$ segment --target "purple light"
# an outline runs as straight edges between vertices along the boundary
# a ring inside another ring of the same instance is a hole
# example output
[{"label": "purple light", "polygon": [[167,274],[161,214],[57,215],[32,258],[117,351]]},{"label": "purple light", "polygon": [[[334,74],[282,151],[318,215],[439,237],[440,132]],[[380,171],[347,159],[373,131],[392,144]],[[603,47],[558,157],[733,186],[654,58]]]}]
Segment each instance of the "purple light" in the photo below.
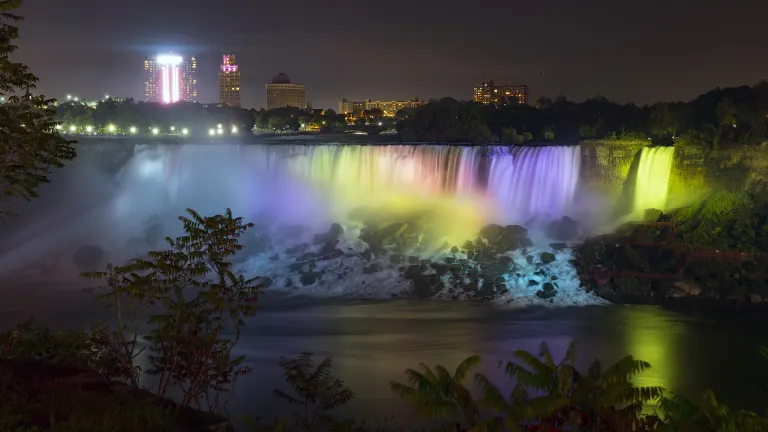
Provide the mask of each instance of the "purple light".
[{"label": "purple light", "polygon": [[221,71],[227,73],[237,72],[238,70],[238,66],[236,65],[222,65],[221,67]]},{"label": "purple light", "polygon": [[170,103],[171,96],[170,95],[170,89],[169,87],[170,81],[168,73],[169,66],[162,66],[161,70],[162,80],[162,97],[163,103]]}]

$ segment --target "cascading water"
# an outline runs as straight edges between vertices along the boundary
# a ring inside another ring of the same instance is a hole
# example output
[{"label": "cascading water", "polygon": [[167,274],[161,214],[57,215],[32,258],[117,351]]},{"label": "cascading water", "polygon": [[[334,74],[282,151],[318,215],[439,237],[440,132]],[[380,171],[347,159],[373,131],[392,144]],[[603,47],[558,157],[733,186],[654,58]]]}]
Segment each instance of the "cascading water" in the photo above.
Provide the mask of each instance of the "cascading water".
[{"label": "cascading water", "polygon": [[651,147],[642,149],[635,182],[634,198],[632,215],[639,218],[646,209],[655,209],[664,210],[667,202],[670,175],[674,157],[674,147]]},{"label": "cascading water", "polygon": [[[467,253],[450,251],[475,238],[485,223],[522,224],[532,218],[559,218],[571,213],[579,176],[581,148],[562,146],[513,148],[502,146],[389,145],[221,145],[137,146],[134,156],[119,173],[112,199],[89,219],[84,232],[100,226],[110,233],[98,244],[119,261],[152,249],[146,230],[162,225],[162,235],[178,236],[177,216],[190,207],[205,215],[231,208],[233,212],[259,224],[245,241],[251,256],[242,264],[246,273],[270,277],[280,287],[302,286],[320,292],[350,293],[363,291],[372,296],[400,292],[411,282],[403,279],[403,268],[396,256],[411,255],[407,260],[430,259],[436,264],[451,254],[453,260],[472,261]],[[537,288],[530,281],[542,277],[538,263],[509,248],[505,266],[514,267],[515,277],[503,272],[491,276],[468,264],[464,270],[471,276],[456,276],[453,281],[436,282],[452,275],[444,270],[425,266],[430,284],[445,286],[444,296],[473,297],[484,283],[498,287],[504,284],[519,297],[536,299]],[[583,302],[588,295],[579,289],[574,269],[568,264],[567,251],[554,251],[562,268],[550,265],[562,292],[559,299],[570,304]],[[331,222],[341,223],[344,233],[329,239],[314,235],[327,230]],[[44,233],[33,249],[42,251],[41,243],[56,236]],[[371,256],[372,243],[379,241],[376,255]],[[504,290],[493,288],[490,292],[497,297]],[[529,247],[525,254],[536,254],[536,247]],[[0,260],[0,273],[9,268]],[[501,250],[484,260],[492,261]],[[48,249],[65,246],[46,244]]]}]

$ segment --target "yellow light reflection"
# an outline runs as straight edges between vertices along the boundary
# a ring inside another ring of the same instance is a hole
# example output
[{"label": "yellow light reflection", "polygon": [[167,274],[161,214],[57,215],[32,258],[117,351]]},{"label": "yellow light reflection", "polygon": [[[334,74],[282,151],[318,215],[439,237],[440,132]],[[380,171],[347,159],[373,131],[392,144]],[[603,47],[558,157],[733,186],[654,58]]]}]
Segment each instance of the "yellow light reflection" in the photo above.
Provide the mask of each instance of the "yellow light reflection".
[{"label": "yellow light reflection", "polygon": [[[622,314],[627,316],[625,331],[626,351],[637,359],[650,363],[651,369],[638,375],[634,381],[636,386],[660,386],[668,390],[676,386],[676,378],[681,372],[678,368],[678,362],[679,356],[676,350],[680,345],[680,339],[684,332],[684,327],[678,315],[657,307],[643,306],[641,307],[628,307],[622,310]],[[645,410],[652,411],[654,407],[649,405]]]}]

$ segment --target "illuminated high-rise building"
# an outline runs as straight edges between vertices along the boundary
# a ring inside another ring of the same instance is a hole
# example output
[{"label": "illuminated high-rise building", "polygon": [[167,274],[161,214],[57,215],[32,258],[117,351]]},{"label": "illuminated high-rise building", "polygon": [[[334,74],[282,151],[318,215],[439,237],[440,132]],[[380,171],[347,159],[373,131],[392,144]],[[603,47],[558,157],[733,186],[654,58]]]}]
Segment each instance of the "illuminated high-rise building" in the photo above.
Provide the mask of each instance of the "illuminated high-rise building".
[{"label": "illuminated high-rise building", "polygon": [[525,85],[507,85],[509,84],[499,85],[495,84],[494,81],[484,81],[479,85],[474,87],[473,101],[488,105],[503,106],[515,103],[526,104],[528,101],[528,87]]},{"label": "illuminated high-rise building", "polygon": [[195,102],[197,98],[196,72],[197,66],[195,57],[184,59],[181,55],[171,54],[162,54],[152,58],[145,58],[144,62],[145,82],[145,99],[150,102],[171,103],[182,101]]},{"label": "illuminated high-rise building", "polygon": [[241,79],[239,69],[234,55],[224,55],[221,67],[219,73],[219,83],[220,103],[228,105],[232,107],[241,107],[240,88]]},{"label": "illuminated high-rise building", "polygon": [[306,108],[306,86],[302,84],[293,84],[288,76],[281,72],[279,75],[273,78],[272,82],[266,84],[266,106],[267,110],[278,108],[293,107],[302,109]]}]

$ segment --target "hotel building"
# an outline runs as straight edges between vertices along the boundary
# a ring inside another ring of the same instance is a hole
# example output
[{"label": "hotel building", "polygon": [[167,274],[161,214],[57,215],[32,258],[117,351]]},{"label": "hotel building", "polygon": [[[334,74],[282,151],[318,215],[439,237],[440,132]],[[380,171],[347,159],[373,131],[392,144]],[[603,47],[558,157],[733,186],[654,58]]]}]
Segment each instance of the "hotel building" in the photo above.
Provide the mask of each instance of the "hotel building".
[{"label": "hotel building", "polygon": [[488,105],[504,106],[516,102],[525,105],[528,101],[528,87],[525,85],[497,85],[492,81],[485,81],[474,87],[473,101]]},{"label": "hotel building", "polygon": [[240,87],[241,80],[240,71],[234,55],[224,55],[221,67],[219,73],[219,92],[220,96],[219,101],[221,104],[225,104],[232,107],[241,107]]},{"label": "hotel building", "polygon": [[149,102],[172,103],[183,101],[193,102],[197,100],[197,88],[196,75],[197,65],[195,56],[185,59],[181,55],[169,54],[162,54],[155,57],[147,57],[144,61],[145,87],[145,100]]},{"label": "hotel building", "polygon": [[306,86],[303,84],[293,84],[287,74],[281,73],[273,78],[272,82],[266,84],[266,109],[269,110],[278,108],[293,107],[302,109],[306,108]]}]

